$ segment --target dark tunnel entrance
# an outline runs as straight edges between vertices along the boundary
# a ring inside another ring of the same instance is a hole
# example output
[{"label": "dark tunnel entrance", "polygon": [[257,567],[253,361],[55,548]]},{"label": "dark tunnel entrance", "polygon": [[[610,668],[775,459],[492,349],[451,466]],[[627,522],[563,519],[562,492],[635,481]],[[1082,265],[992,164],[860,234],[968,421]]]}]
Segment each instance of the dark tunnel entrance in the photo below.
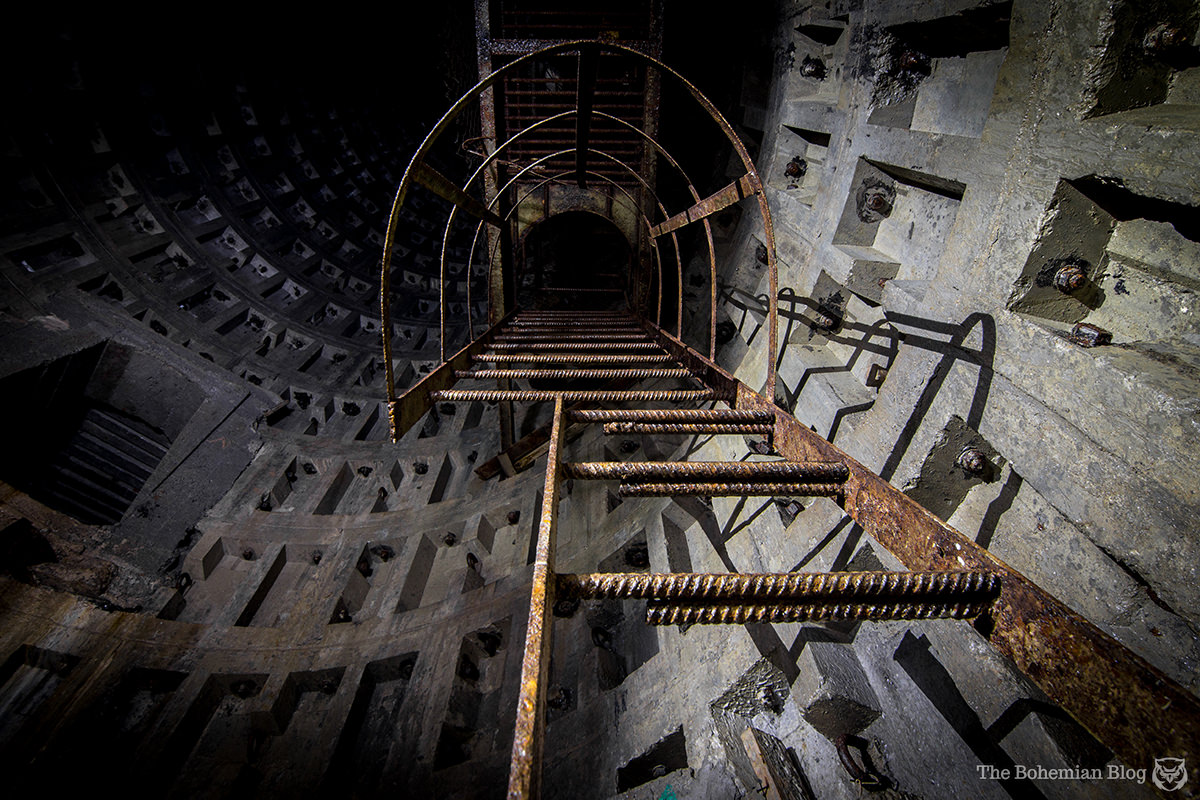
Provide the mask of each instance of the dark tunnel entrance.
[{"label": "dark tunnel entrance", "polygon": [[[612,222],[598,215],[582,211],[572,211],[559,214],[535,225],[526,235],[522,244],[522,263],[518,273],[517,304],[524,308],[546,308],[564,305],[592,308],[619,306],[630,274],[632,249],[626,238]],[[560,291],[581,289],[598,291]]]}]

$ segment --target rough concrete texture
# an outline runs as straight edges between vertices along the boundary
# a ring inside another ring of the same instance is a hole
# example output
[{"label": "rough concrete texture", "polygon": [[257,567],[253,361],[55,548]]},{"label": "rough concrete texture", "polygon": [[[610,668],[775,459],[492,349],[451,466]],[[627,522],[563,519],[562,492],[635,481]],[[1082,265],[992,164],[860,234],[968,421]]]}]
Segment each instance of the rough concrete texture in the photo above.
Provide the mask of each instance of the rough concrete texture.
[{"label": "rough concrete texture", "polygon": [[[397,91],[333,91],[306,71],[293,87],[277,75],[299,49],[232,71],[153,75],[162,60],[138,47],[112,65],[109,44],[42,35],[5,125],[0,243],[0,379],[10,431],[0,481],[0,763],[18,795],[115,786],[134,796],[502,796],[507,780],[545,458],[515,476],[482,480],[473,472],[500,448],[498,406],[440,404],[393,445],[387,440],[376,265],[394,187],[444,98],[395,125],[370,108]],[[750,146],[773,214],[779,270],[779,351],[768,354],[760,210],[746,201],[712,218],[718,256],[717,361],[756,390],[778,366],[777,403],[1193,692],[1200,662],[1200,482],[1200,340],[1195,301],[1200,288],[1200,77],[1196,3],[935,0],[805,3],[782,0],[708,16],[668,7],[666,59],[682,58]],[[588,601],[554,618],[542,796],[657,799],[762,797],[761,770],[777,778],[781,797],[855,798],[865,795],[836,752],[840,734],[855,736],[850,756],[882,779],[881,798],[1150,797],[1145,764],[1124,764],[995,652],[971,624],[954,622],[647,627],[643,602]],[[619,498],[611,484],[575,480],[562,487],[556,562],[560,572],[866,570],[902,567],[828,498]],[[438,365],[437,244],[446,208],[416,192],[398,221],[392,342],[397,387],[408,388]],[[569,460],[764,460],[741,435],[604,437],[594,425],[565,446]],[[467,288],[476,331],[487,314],[485,268],[467,265],[470,236],[449,246],[450,353],[466,341]],[[708,352],[708,264],[684,241],[684,340]],[[981,779],[979,766],[1117,769],[1120,780]],[[728,152],[705,151],[687,164],[703,196],[742,174]],[[475,64],[470,19],[448,16],[445,50]],[[1077,321],[1108,329],[1113,344],[1085,349],[1068,338]],[[549,422],[546,406],[523,405],[515,416],[518,437]],[[664,99],[664,142],[695,122]],[[571,209],[597,198],[564,188],[552,202]],[[670,39],[681,14],[705,36]],[[979,450],[982,470],[961,467],[963,449]],[[1064,291],[1054,280],[1068,266],[1082,278]]]}]

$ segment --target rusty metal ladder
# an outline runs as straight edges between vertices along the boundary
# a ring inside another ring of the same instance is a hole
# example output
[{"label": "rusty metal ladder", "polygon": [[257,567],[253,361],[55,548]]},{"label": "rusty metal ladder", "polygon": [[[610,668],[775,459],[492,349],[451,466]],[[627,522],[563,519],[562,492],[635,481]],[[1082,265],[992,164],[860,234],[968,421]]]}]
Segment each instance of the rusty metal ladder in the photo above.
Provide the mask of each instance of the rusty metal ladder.
[{"label": "rusty metal ladder", "polygon": [[554,401],[554,409],[537,543],[508,797],[536,797],[539,782],[553,613],[556,600],[603,598],[647,600],[646,622],[658,625],[978,617],[1000,593],[1001,575],[992,569],[943,569],[913,572],[735,574],[677,573],[661,574],[623,573],[561,574],[554,569],[555,531],[560,482],[565,479],[617,480],[621,497],[718,496],[843,496],[852,471],[844,459],[681,462],[562,462],[565,423],[602,423],[604,434],[755,434],[774,437],[780,412],[761,403],[755,408],[565,409],[565,403],[675,402],[737,401],[736,381],[724,374],[723,387],[708,384],[715,365],[695,366],[706,360],[649,323],[621,311],[522,311],[494,328],[469,358],[476,363],[504,365],[452,371],[455,380],[692,380],[702,388],[680,389],[446,389],[430,392],[430,401]]}]

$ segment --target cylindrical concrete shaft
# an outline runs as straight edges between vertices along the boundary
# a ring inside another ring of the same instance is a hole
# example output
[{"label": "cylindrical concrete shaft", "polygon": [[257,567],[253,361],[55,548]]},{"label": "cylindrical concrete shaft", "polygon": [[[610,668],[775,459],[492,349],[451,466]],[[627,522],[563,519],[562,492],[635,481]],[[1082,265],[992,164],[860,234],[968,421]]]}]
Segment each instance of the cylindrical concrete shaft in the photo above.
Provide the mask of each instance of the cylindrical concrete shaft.
[{"label": "cylindrical concrete shaft", "polygon": [[842,491],[842,484],[804,483],[658,483],[622,484],[617,491],[620,497],[714,496],[803,496],[807,497],[836,496]]},{"label": "cylindrical concrete shaft", "polygon": [[837,462],[808,462],[773,461],[769,462],[587,462],[566,464],[566,478],[658,482],[734,481],[743,482],[753,481],[786,480],[790,482],[811,481],[844,481],[848,476],[847,465]]},{"label": "cylindrical concrete shaft", "polygon": [[608,369],[485,369],[474,370],[457,370],[453,373],[456,379],[630,379],[683,378],[691,377],[691,373],[684,368]]},{"label": "cylindrical concrete shaft", "polygon": [[979,600],[998,595],[1002,581],[996,572],[966,571],[778,573],[613,573],[564,574],[558,576],[559,595],[583,598],[647,599],[660,602],[718,604],[745,604],[789,601],[816,603],[873,603],[894,601],[927,602],[934,600]]},{"label": "cylindrical concrete shaft", "polygon": [[653,625],[734,624],[821,621],[871,620],[907,620],[936,618],[969,619],[978,616],[992,604],[990,600],[982,602],[847,604],[716,605],[647,605],[646,622]]},{"label": "cylindrical concrete shaft", "polygon": [[575,353],[543,354],[515,354],[485,353],[473,356],[473,360],[477,362],[502,363],[526,363],[541,364],[552,363],[575,364],[640,364],[669,363],[673,360],[670,355],[662,354],[638,355],[618,354],[598,355]]},{"label": "cylindrical concrete shaft", "polygon": [[768,424],[731,424],[709,423],[654,423],[615,422],[603,424],[603,433],[607,435],[646,434],[729,434],[752,435],[769,435],[774,428]]},{"label": "cylindrical concrete shaft", "polygon": [[704,423],[717,424],[748,424],[773,422],[774,414],[769,411],[725,409],[581,409],[567,412],[570,421],[612,423],[619,422],[642,423],[669,423],[692,424]]},{"label": "cylindrical concrete shaft", "polygon": [[552,401],[561,395],[565,402],[590,402],[657,401],[680,402],[732,399],[726,395],[711,389],[689,390],[602,390],[571,391],[556,390],[552,391],[536,390],[453,390],[430,391],[430,399],[435,402],[504,401]]}]

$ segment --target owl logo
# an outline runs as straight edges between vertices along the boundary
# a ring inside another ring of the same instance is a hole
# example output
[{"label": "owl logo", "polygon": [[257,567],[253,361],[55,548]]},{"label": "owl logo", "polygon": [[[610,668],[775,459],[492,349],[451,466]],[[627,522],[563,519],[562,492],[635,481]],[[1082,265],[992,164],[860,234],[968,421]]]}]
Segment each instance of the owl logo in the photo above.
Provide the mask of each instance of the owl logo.
[{"label": "owl logo", "polygon": [[1152,775],[1152,783],[1161,790],[1167,792],[1177,790],[1186,784],[1188,777],[1184,758],[1156,758]]}]

